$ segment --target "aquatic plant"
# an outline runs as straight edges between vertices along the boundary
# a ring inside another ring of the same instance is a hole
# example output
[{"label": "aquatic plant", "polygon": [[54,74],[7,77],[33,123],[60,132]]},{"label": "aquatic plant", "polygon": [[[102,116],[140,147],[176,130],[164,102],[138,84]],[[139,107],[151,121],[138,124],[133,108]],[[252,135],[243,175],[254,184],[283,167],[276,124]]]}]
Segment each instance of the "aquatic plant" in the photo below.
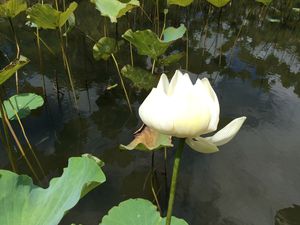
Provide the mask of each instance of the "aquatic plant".
[{"label": "aquatic plant", "polygon": [[105,182],[106,178],[101,169],[103,162],[96,158],[89,155],[84,155],[81,157],[73,157],[69,159],[68,167],[64,169],[62,176],[51,180],[48,188],[44,189],[33,184],[32,179],[25,175],[18,175],[12,172],[4,170],[0,170],[0,212],[0,224],[6,225],[10,224],[27,225],[57,225],[59,222],[68,211],[76,205],[79,200],[96,187]]},{"label": "aquatic plant", "polygon": [[139,109],[139,114],[143,122],[151,128],[163,134],[181,138],[176,153],[173,167],[173,171],[166,223],[166,225],[170,225],[173,206],[175,196],[177,179],[181,157],[185,142],[193,149],[202,153],[213,153],[218,151],[217,146],[223,145],[229,142],[237,133],[247,117],[241,117],[234,120],[221,130],[211,137],[202,138],[201,135],[213,132],[217,129],[220,109],[218,99],[207,78],[197,80],[194,86],[187,73],[183,75],[178,69],[170,82],[170,84],[166,75],[162,75],[156,88],[154,88],[141,105]]}]

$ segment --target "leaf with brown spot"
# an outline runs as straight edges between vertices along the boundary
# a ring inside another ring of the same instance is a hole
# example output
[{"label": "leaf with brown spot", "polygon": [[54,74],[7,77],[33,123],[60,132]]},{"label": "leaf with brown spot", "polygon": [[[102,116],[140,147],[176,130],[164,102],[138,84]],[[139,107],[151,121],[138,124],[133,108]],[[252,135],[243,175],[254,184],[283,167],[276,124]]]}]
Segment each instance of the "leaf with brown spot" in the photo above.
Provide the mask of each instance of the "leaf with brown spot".
[{"label": "leaf with brown spot", "polygon": [[135,150],[148,151],[152,151],[157,150],[164,147],[173,147],[171,136],[162,134],[150,128],[145,125],[143,125],[139,130],[134,133],[135,138],[132,142],[127,145],[120,145],[120,149],[127,150]]}]

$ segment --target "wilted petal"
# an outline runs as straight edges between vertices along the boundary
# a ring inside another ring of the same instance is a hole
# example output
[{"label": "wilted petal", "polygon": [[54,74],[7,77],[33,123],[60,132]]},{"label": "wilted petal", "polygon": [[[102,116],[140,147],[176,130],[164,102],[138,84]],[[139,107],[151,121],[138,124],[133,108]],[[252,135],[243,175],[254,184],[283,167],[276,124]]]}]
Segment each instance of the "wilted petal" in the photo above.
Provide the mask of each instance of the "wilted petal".
[{"label": "wilted petal", "polygon": [[162,74],[159,81],[158,86],[157,84],[157,89],[159,89],[163,90],[165,94],[167,94],[169,86],[169,82],[167,76],[164,74]]},{"label": "wilted petal", "polygon": [[204,138],[200,137],[199,137],[195,139],[189,138],[186,139],[186,144],[188,145],[194,150],[198,152],[207,154],[212,153],[218,152],[219,150],[217,146],[208,140]]},{"label": "wilted petal", "polygon": [[212,132],[216,130],[218,125],[219,121],[220,108],[218,98],[209,81],[207,78],[203,78],[202,81],[205,87],[207,92],[211,98],[212,100],[210,105],[211,109],[211,119],[208,128],[208,132]]},{"label": "wilted petal", "polygon": [[207,140],[213,143],[218,146],[224,145],[234,138],[237,133],[240,129],[246,119],[246,117],[242,117],[235,119],[232,121],[222,129],[212,136],[210,137],[204,138]]}]

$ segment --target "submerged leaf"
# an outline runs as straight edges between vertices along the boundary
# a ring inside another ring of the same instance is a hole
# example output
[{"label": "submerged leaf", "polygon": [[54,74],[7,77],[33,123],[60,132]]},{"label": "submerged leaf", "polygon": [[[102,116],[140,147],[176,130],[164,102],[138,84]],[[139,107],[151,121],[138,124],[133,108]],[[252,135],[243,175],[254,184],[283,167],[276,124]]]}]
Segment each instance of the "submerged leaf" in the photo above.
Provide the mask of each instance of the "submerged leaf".
[{"label": "submerged leaf", "polygon": [[167,2],[170,6],[172,4],[182,6],[184,7],[189,5],[194,1],[192,0],[167,0]]},{"label": "submerged leaf", "polygon": [[23,11],[25,11],[27,8],[27,4],[26,0],[8,0],[5,2],[0,4],[0,17],[11,18],[13,18]]},{"label": "submerged leaf", "polygon": [[164,42],[159,39],[157,35],[150,30],[148,29],[146,30],[133,32],[130,28],[121,36],[135,46],[138,50],[139,55],[144,55],[149,56],[154,59],[156,60],[158,56],[163,55],[169,46],[170,46],[171,42]]},{"label": "submerged leaf", "polygon": [[186,54],[183,52],[177,52],[179,53],[175,53],[165,57],[165,58],[160,59],[158,62],[159,64],[164,66],[168,66],[177,62]]},{"label": "submerged leaf", "polygon": [[10,63],[10,64],[3,68],[0,72],[0,85],[2,84],[8,79],[17,71],[24,66],[29,62],[29,59],[21,55],[19,58],[20,59],[16,59]]},{"label": "submerged leaf", "polygon": [[51,180],[48,188],[44,189],[34,185],[31,178],[25,175],[18,175],[12,172],[4,170],[0,170],[0,225],[6,225],[10,224],[17,225],[57,225],[65,214],[78,203],[77,202],[90,191],[102,183],[106,180],[105,176],[101,169],[95,160],[87,157],[74,157],[69,159],[68,167],[64,169],[62,176]]},{"label": "submerged leaf", "polygon": [[92,0],[90,1],[96,5],[96,9],[100,11],[102,16],[106,16],[109,17],[112,23],[117,22],[117,19],[121,17],[134,8],[140,6],[140,4],[138,0],[129,0],[125,1],[113,0]]},{"label": "submerged leaf", "polygon": [[121,71],[122,75],[132,81],[133,85],[138,88],[141,89],[149,90],[151,89],[157,84],[158,80],[154,75],[149,72],[145,70],[138,67],[132,67],[131,65],[127,65],[123,67]]},{"label": "submerged leaf", "polygon": [[268,5],[274,0],[256,0],[256,1],[264,4],[264,5]]},{"label": "submerged leaf", "polygon": [[[44,101],[42,97],[33,93],[21,93],[23,94],[18,94],[11,97],[3,102],[5,110],[7,114],[8,119],[12,120],[16,120],[17,119],[16,114],[16,112],[21,119],[26,117],[30,114],[31,110],[33,110],[40,107],[44,104]],[[0,118],[2,117],[0,113]]]},{"label": "submerged leaf", "polygon": [[182,38],[186,31],[186,28],[184,24],[181,24],[178,28],[170,27],[166,28],[163,33],[163,41],[165,42],[169,42],[174,41],[178,39]]},{"label": "submerged leaf", "polygon": [[[107,215],[103,217],[102,222],[98,225],[164,225],[166,220],[161,217],[156,207],[150,201],[143,199],[130,199],[120,203],[119,205],[114,207],[110,209]],[[171,218],[172,225],[189,225],[183,220],[175,217]]]},{"label": "submerged leaf", "polygon": [[223,7],[231,1],[229,0],[207,0],[207,1],[216,7],[220,8]]},{"label": "submerged leaf", "polygon": [[117,45],[117,43],[115,39],[108,37],[102,37],[93,47],[93,56],[95,60],[99,60],[104,59],[102,60],[107,60],[110,58],[111,54],[115,54],[118,51],[120,44]]},{"label": "submerged leaf", "polygon": [[144,125],[134,134],[135,137],[133,141],[129,144],[127,146],[123,145],[120,145],[120,148],[126,150],[133,150],[150,151],[157,150],[164,147],[173,147],[171,136],[162,134]]},{"label": "submerged leaf", "polygon": [[72,16],[78,5],[76,2],[72,2],[65,12],[62,12],[55,9],[49,4],[42,4],[38,3],[34,5],[30,8],[27,11],[29,21],[35,24],[39,27],[45,29],[55,29],[63,26],[71,16]]}]

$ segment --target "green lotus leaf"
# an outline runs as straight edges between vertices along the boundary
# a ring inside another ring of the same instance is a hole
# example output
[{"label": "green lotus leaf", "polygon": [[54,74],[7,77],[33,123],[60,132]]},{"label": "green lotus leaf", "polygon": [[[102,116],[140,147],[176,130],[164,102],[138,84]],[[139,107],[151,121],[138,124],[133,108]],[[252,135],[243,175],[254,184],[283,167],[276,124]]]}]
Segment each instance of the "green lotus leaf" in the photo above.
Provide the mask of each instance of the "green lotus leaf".
[{"label": "green lotus leaf", "polygon": [[[20,119],[21,118],[25,118],[32,112],[30,111],[40,107],[44,104],[44,101],[42,97],[33,93],[21,93],[23,94],[18,94],[11,97],[3,102],[7,115],[8,119],[12,120],[16,120],[17,119],[16,114],[17,113]],[[1,114],[0,117],[2,117]]]},{"label": "green lotus leaf", "polygon": [[158,82],[158,79],[149,72],[141,68],[137,67],[132,67],[131,65],[127,65],[123,67],[121,71],[122,75],[130,80],[134,84],[132,85],[138,88],[138,89],[142,89],[149,90],[153,88]]},{"label": "green lotus leaf", "polygon": [[0,85],[2,84],[8,79],[17,71],[24,66],[29,62],[29,59],[23,56],[20,56],[19,59],[16,59],[10,63],[10,64],[3,68],[0,72]]},{"label": "green lotus leaf", "polygon": [[45,29],[55,29],[63,26],[73,14],[76,9],[78,5],[76,2],[72,2],[66,10],[65,12],[62,12],[55,9],[49,4],[42,4],[38,3],[27,9],[27,12],[29,21],[35,24],[39,27]]},{"label": "green lotus leaf", "polygon": [[216,7],[220,8],[224,6],[230,2],[230,0],[207,0],[207,1]]},{"label": "green lotus leaf", "polygon": [[104,59],[102,60],[107,60],[110,58],[111,54],[115,54],[119,49],[119,48],[122,44],[122,40],[117,43],[115,39],[108,37],[102,37],[93,47],[93,56],[95,60],[99,60]]},{"label": "green lotus leaf", "polygon": [[189,5],[194,1],[192,0],[167,0],[168,5],[175,4],[173,5],[178,5],[184,7]]},{"label": "green lotus leaf", "polygon": [[274,0],[256,0],[256,2],[259,2],[265,4],[263,5],[268,5]]},{"label": "green lotus leaf", "polygon": [[299,214],[300,216],[300,206],[298,205],[293,205],[292,207],[284,208],[277,211],[275,218],[275,225],[295,225],[300,224],[300,219]]},{"label": "green lotus leaf", "polygon": [[158,150],[164,147],[173,147],[171,136],[162,134],[144,125],[139,129],[139,130],[135,132],[134,136],[135,136],[133,141],[129,144],[127,146],[123,145],[120,145],[120,148],[124,150],[132,150],[151,151]]},{"label": "green lotus leaf", "polygon": [[48,188],[44,189],[33,184],[32,179],[25,175],[18,175],[12,172],[4,170],[0,170],[0,225],[57,225],[65,214],[76,205],[78,201],[90,191],[102,183],[107,179],[95,160],[87,157],[74,157],[69,159],[68,167],[64,169],[62,176],[51,180]]},{"label": "green lotus leaf", "polygon": [[98,11],[100,11],[102,16],[106,16],[110,18],[111,22],[113,23],[117,22],[117,19],[121,17],[134,8],[140,6],[140,4],[138,0],[129,0],[125,1],[111,0],[91,0],[91,2],[95,4]]},{"label": "green lotus leaf", "polygon": [[182,38],[186,31],[186,28],[184,24],[181,24],[178,28],[170,27],[166,28],[163,33],[163,41],[166,42],[171,42],[176,40]]},{"label": "green lotus leaf", "polygon": [[169,66],[179,61],[185,54],[184,52],[177,52],[179,53],[175,53],[167,56],[165,58],[159,59],[158,64],[159,62],[159,65],[165,66]]},{"label": "green lotus leaf", "polygon": [[137,49],[139,54],[142,55],[146,55],[156,60],[158,56],[163,55],[169,46],[170,46],[171,42],[164,42],[159,39],[157,35],[150,30],[148,29],[146,30],[133,32],[130,28],[121,36],[125,39],[134,45]]},{"label": "green lotus leaf", "polygon": [[[150,201],[143,199],[130,199],[120,203],[118,206],[116,206],[109,210],[108,215],[104,216],[101,223],[98,225],[164,225],[165,221],[160,215],[156,207]],[[175,216],[171,218],[172,225],[188,225],[188,223],[181,219],[177,219]]]},{"label": "green lotus leaf", "polygon": [[27,8],[27,4],[26,0],[6,0],[8,1],[4,1],[4,3],[0,3],[0,17],[9,18],[13,18],[23,11],[25,11]]}]

